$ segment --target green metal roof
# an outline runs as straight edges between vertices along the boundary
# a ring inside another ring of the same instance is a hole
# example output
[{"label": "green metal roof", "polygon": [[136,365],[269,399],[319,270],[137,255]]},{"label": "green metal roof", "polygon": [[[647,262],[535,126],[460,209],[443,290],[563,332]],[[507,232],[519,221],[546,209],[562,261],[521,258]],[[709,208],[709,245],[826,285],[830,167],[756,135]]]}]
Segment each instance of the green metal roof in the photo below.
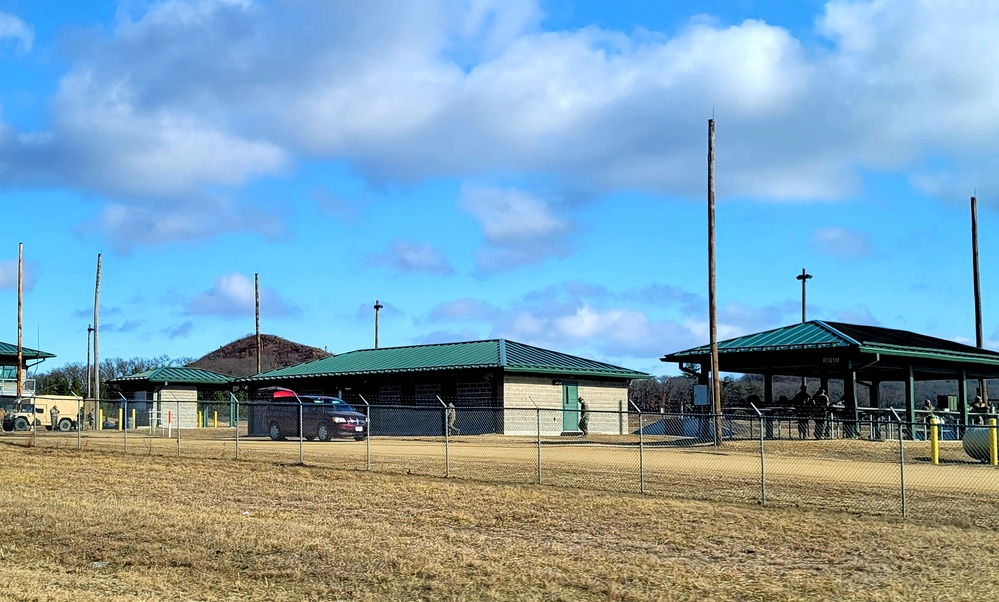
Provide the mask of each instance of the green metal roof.
[{"label": "green metal roof", "polygon": [[[22,357],[26,359],[44,359],[57,357],[53,354],[25,347],[22,347]],[[5,359],[12,358],[16,361],[17,353],[17,348],[16,344],[11,344],[0,341],[0,357]]]},{"label": "green metal roof", "polygon": [[[844,347],[858,344],[857,342],[828,327],[821,321],[812,321],[717,342],[719,352],[733,353],[753,351],[768,351],[838,347]],[[700,355],[710,353],[710,345],[703,345],[692,349],[671,354],[669,357],[678,357]]]},{"label": "green metal roof", "polygon": [[190,384],[223,385],[230,383],[233,379],[228,376],[212,371],[194,368],[180,367],[162,367],[107,381],[111,383],[136,382]]},{"label": "green metal roof", "polygon": [[[981,363],[999,363],[999,353],[947,340],[902,330],[815,320],[808,322],[726,340],[718,343],[719,354],[731,354],[766,351],[798,350],[843,347],[851,347],[863,353],[878,353],[934,359],[966,359]],[[664,356],[661,361],[683,361],[688,358],[710,354],[710,345],[703,345],[698,347]]]},{"label": "green metal roof", "polygon": [[647,374],[596,361],[503,339],[361,350],[349,352],[295,366],[280,369],[244,378],[240,382],[371,374],[399,373],[480,368],[501,368],[510,372],[523,372],[630,379],[649,378]]}]

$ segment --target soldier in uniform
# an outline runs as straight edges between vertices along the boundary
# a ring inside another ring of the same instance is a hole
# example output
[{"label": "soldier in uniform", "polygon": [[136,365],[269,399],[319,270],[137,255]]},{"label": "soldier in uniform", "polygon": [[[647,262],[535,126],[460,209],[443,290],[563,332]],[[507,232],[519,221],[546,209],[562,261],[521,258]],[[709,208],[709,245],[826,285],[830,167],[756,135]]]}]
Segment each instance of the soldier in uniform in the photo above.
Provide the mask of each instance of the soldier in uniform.
[{"label": "soldier in uniform", "polygon": [[797,417],[798,438],[803,439],[807,438],[807,434],[809,423],[809,414],[810,398],[808,394],[806,385],[801,385],[799,392],[792,398],[791,403],[795,410]]},{"label": "soldier in uniform", "polygon": [[826,422],[829,403],[829,398],[821,387],[811,399],[815,418],[814,438],[818,440],[825,437]]}]

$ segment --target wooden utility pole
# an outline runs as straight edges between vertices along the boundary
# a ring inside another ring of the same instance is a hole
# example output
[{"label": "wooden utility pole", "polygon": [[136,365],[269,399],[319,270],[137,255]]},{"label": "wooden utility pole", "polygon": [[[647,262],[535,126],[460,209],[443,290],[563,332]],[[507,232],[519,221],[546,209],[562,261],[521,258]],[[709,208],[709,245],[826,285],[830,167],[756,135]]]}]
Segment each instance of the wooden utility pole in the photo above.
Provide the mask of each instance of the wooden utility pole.
[{"label": "wooden utility pole", "polygon": [[98,410],[101,393],[101,383],[99,353],[99,306],[100,290],[101,268],[101,254],[99,253],[97,257],[97,264],[95,290],[94,317],[94,335],[93,339],[94,343],[94,381],[93,398],[95,402],[93,411],[95,422],[100,419]]},{"label": "wooden utility pole", "polygon": [[714,416],[714,437],[716,446],[720,446],[722,442],[722,412],[720,388],[718,346],[717,337],[716,286],[715,235],[715,192],[714,187],[715,147],[715,126],[714,119],[708,119],[709,138],[708,143],[708,252],[709,274],[709,310],[711,361],[711,379],[712,405]]},{"label": "wooden utility pole", "polygon": [[92,393],[92,380],[91,357],[91,353],[92,349],[91,344],[91,335],[94,330],[91,324],[88,324],[87,333],[87,363],[86,368],[87,372],[86,393],[86,398],[89,399]]},{"label": "wooden utility pole", "polygon": [[255,273],[255,312],[256,334],[256,373],[259,374],[262,372],[262,344],[260,330],[260,309],[259,286],[259,273]]},{"label": "wooden utility pole", "polygon": [[375,314],[374,346],[376,350],[379,346],[379,313],[383,306],[377,298],[374,306]]},{"label": "wooden utility pole", "polygon": [[22,388],[24,380],[23,363],[23,346],[22,341],[23,319],[23,243],[19,243],[18,270],[17,297],[17,346],[16,395],[19,400],[22,395]]},{"label": "wooden utility pole", "polygon": [[[977,200],[975,196],[971,196],[971,203],[972,238],[973,264],[973,273],[976,321],[976,344],[979,349],[984,347],[982,312],[978,244],[977,207]],[[978,391],[987,405],[989,401],[988,395],[987,384],[986,379],[979,379],[978,384]]]}]

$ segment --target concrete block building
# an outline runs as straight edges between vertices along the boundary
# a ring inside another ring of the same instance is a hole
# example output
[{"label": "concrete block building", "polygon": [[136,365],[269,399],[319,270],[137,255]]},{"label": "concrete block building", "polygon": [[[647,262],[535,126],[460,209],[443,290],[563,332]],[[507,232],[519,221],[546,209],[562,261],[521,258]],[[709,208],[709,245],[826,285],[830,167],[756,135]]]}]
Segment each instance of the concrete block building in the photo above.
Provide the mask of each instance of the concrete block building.
[{"label": "concrete block building", "polygon": [[584,398],[589,414],[589,433],[619,434],[627,430],[619,412],[628,408],[628,386],[631,380],[649,378],[648,374],[609,364],[504,339],[360,350],[240,379],[235,383],[246,387],[252,400],[259,389],[269,386],[287,387],[301,394],[338,395],[363,410],[369,403],[374,434],[435,434],[441,431],[442,402],[456,405],[461,434],[502,433],[512,435],[536,434],[540,417],[542,435],[577,434],[579,427],[579,397]]}]

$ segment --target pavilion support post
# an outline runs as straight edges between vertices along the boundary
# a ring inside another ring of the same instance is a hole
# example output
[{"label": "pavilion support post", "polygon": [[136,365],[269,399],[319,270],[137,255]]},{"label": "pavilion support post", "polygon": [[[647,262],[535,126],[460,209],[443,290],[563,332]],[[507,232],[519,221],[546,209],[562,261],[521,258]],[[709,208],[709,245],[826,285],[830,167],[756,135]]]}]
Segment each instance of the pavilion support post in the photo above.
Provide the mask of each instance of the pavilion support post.
[{"label": "pavilion support post", "polygon": [[967,373],[965,369],[958,370],[957,379],[958,412],[960,413],[962,425],[967,425],[969,421],[969,408],[968,404]]},{"label": "pavilion support post", "polygon": [[849,432],[847,436],[853,438],[859,436],[859,428],[860,422],[858,396],[858,389],[857,374],[855,370],[850,370],[846,375],[844,379],[844,403],[847,419],[850,424]]},{"label": "pavilion support post", "polygon": [[764,376],[764,402],[768,407],[772,407],[774,402],[773,395],[773,374],[767,373]]},{"label": "pavilion support post", "polygon": [[905,382],[906,420],[909,424],[909,429],[912,429],[916,421],[915,381],[913,369],[910,364],[907,368],[907,374]]}]

